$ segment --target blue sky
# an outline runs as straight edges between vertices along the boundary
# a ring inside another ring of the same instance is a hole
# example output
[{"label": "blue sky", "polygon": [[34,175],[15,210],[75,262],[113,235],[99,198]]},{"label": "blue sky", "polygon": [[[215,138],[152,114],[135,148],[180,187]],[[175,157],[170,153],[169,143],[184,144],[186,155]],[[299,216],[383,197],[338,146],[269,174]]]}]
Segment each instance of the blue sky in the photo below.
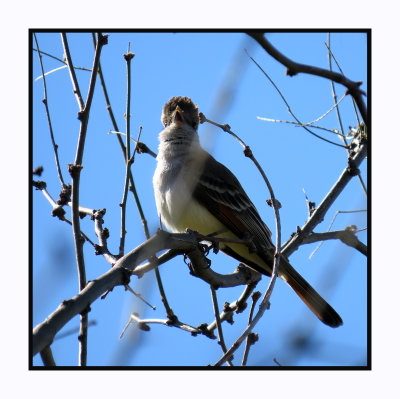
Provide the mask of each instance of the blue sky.
[{"label": "blue sky", "polygon": [[[103,48],[101,62],[111,102],[120,130],[125,130],[126,84],[126,65],[122,56],[129,46],[135,54],[132,64],[131,128],[134,138],[142,125],[142,141],[157,152],[157,137],[162,128],[160,118],[162,105],[173,95],[189,95],[208,118],[225,123],[248,144],[263,167],[281,204],[282,242],[308,218],[303,189],[309,198],[319,204],[346,166],[347,155],[345,150],[317,139],[302,129],[291,125],[263,121],[256,117],[292,120],[285,105],[271,84],[245,53],[245,49],[257,61],[276,83],[298,118],[304,123],[315,120],[332,107],[332,94],[329,80],[305,75],[285,76],[285,68],[263,51],[251,38],[239,33],[110,33],[108,45]],[[273,358],[288,366],[307,365],[349,366],[366,364],[367,351],[367,264],[364,256],[339,242],[324,242],[310,261],[309,256],[317,245],[303,245],[291,258],[291,263],[326,298],[342,317],[345,325],[338,329],[331,329],[319,323],[292,291],[281,281],[276,285],[269,310],[254,330],[261,336],[249,356],[249,365],[274,365]],[[150,332],[139,334],[133,326],[120,341],[119,336],[132,311],[137,311],[144,318],[165,318],[155,281],[151,273],[140,280],[132,279],[131,286],[158,308],[155,312],[118,286],[105,299],[94,303],[88,319],[97,321],[89,330],[88,365],[99,366],[128,365],[139,366],[184,365],[205,365],[216,362],[222,353],[217,343],[204,337],[195,337],[175,328],[153,325]],[[71,227],[50,216],[51,206],[39,191],[33,191],[33,325],[39,323],[64,300],[74,296],[78,291]],[[81,205],[91,208],[106,208],[105,225],[110,230],[109,249],[115,253],[119,246],[120,211],[125,169],[120,148],[114,135],[107,133],[113,128],[106,110],[102,90],[97,82],[89,123],[81,179]],[[69,182],[67,164],[74,161],[79,129],[78,110],[67,70],[63,69],[47,76],[48,101],[64,179]],[[170,304],[181,320],[195,326],[213,319],[211,296],[206,284],[191,275],[180,257],[160,268]],[[274,232],[273,210],[264,204],[269,192],[253,166],[243,155],[241,148],[231,137],[214,127],[201,124],[200,135],[204,147],[236,174],[265,221]],[[56,198],[60,189],[44,109],[42,80],[33,81],[33,166],[42,165],[49,192]],[[296,61],[327,68],[326,33],[272,33],[267,36],[279,50]],[[332,33],[331,48],[347,78],[363,81],[363,89],[367,92],[367,38],[363,33]],[[153,234],[159,225],[151,185],[156,161],[148,155],[139,155],[131,168],[150,230]],[[353,179],[317,228],[318,232],[326,231],[336,211],[366,209],[366,199],[357,179]],[[72,33],[68,35],[72,57],[76,66],[91,68],[94,53],[91,34]],[[57,365],[76,365],[78,356],[77,334],[54,341],[52,347]],[[128,198],[126,249],[132,249],[146,240],[133,199]],[[109,266],[102,257],[94,256],[92,247],[85,243],[87,279],[91,280],[107,271]],[[62,58],[63,53],[60,34],[40,32],[37,36],[41,50]],[[229,347],[247,324],[247,313],[235,316],[235,325],[224,325],[225,339]],[[359,229],[367,226],[365,213],[338,215],[333,229],[341,229],[354,223]],[[357,123],[349,96],[339,105],[345,131]],[[309,330],[313,331],[310,348],[298,354],[290,345],[295,335]],[[231,272],[237,263],[221,254],[212,257],[212,267],[219,272]],[[234,301],[240,294],[241,288],[217,291],[221,307],[224,301]],[[77,70],[80,87],[85,99],[90,73]],[[337,128],[336,113],[332,112],[318,123],[327,128]],[[87,218],[82,221],[82,230],[95,241],[93,223]],[[44,56],[45,72],[63,64]],[[41,74],[38,57],[33,53],[33,80]],[[263,278],[257,289],[265,292],[269,279]],[[64,330],[78,327],[80,321],[75,317]],[[325,137],[340,143],[335,134],[323,133]],[[221,106],[222,92],[230,99],[225,106]],[[366,182],[366,160],[360,169]],[[367,235],[364,231],[357,236],[366,244]],[[338,98],[346,89],[336,86]],[[41,365],[41,359],[35,356],[34,365]],[[234,361],[240,364],[240,349]]]}]

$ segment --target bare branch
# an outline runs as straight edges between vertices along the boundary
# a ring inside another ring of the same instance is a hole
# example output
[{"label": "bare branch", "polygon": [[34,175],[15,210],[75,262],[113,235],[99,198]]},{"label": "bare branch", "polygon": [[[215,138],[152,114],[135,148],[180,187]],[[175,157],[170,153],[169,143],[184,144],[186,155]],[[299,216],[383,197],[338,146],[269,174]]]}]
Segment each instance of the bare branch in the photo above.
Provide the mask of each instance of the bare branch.
[{"label": "bare branch", "polygon": [[[225,343],[222,329],[218,304],[218,300],[216,294],[215,288],[212,285],[210,288],[211,290],[213,306],[214,310],[215,318],[218,334],[218,342],[222,349],[223,353],[227,353],[227,349]],[[230,358],[226,360],[226,362],[229,366],[233,366],[232,362],[232,358]]]},{"label": "bare branch", "polygon": [[366,245],[362,243],[354,233],[354,229],[350,226],[344,230],[324,232],[325,233],[313,233],[306,237],[303,241],[304,244],[313,243],[313,242],[329,240],[334,239],[338,239],[347,245],[353,247],[366,256],[368,255],[368,250]]},{"label": "bare branch", "polygon": [[289,113],[291,114],[298,124],[300,126],[308,132],[314,136],[324,141],[339,147],[346,148],[342,145],[327,139],[315,133],[302,123],[300,121],[292,111],[290,106],[289,105],[289,104],[277,86],[271,78],[264,70],[255,60],[254,58],[249,55],[248,56],[262,72],[276,89],[286,105]]},{"label": "bare branch", "polygon": [[[145,233],[147,240],[150,236],[150,234],[145,216],[138,196],[133,178],[131,171],[129,171],[129,176],[130,190],[134,197],[135,201],[141,220]],[[113,127],[116,132],[119,132],[119,130],[112,108],[109,98],[108,93],[105,82],[100,63],[98,72],[105,99],[107,111],[108,111]],[[116,136],[124,157],[126,163],[127,162],[126,153],[126,148],[119,134],[116,135]],[[141,153],[143,148],[147,148],[149,153],[155,157],[156,156],[148,147],[144,145],[137,145],[137,152]],[[94,45],[96,45],[96,41],[93,33],[93,39]]]},{"label": "bare branch", "polygon": [[301,127],[313,125],[315,123],[319,121],[325,117],[327,115],[334,109],[337,108],[340,103],[346,96],[346,94],[345,94],[338,100],[340,101],[335,102],[333,106],[327,111],[316,119],[310,122],[299,125]]},{"label": "bare branch", "polygon": [[[51,205],[53,209],[50,216],[56,217],[72,226],[72,222],[65,217],[65,211],[62,205],[57,204],[52,197],[48,192],[46,188],[46,183],[42,181],[32,181],[34,187],[41,191],[45,197]],[[80,233],[85,240],[89,242],[93,247],[96,244],[81,230]],[[79,210],[81,213],[81,206]],[[71,207],[70,203],[69,204]],[[82,208],[85,209],[87,208]]]},{"label": "bare branch", "polygon": [[44,70],[42,60],[42,56],[39,49],[39,45],[35,33],[33,33],[36,44],[42,74],[44,91],[44,97],[42,101],[45,107],[49,127],[50,135],[55,155],[56,166],[58,174],[59,179],[63,188],[65,185],[59,161],[58,150],[58,146],[55,142],[50,115],[48,104],[48,99],[46,82]]},{"label": "bare branch", "polygon": [[176,251],[175,256],[180,253],[186,254],[190,260],[196,275],[215,287],[231,287],[251,283],[251,277],[246,268],[237,268],[234,273],[223,275],[215,272],[209,267],[209,263],[200,249],[195,237],[191,233],[174,234],[159,230],[154,236],[120,259],[116,263],[110,270],[98,278],[90,282],[74,297],[61,303],[57,309],[43,322],[36,326],[33,331],[32,355],[36,354],[53,341],[54,337],[63,326],[76,315],[89,309],[90,304],[100,297],[103,293],[113,289],[116,285],[126,285],[131,274],[139,276],[157,266],[152,264],[140,265],[144,260],[153,258],[157,252],[169,248]]},{"label": "bare branch", "polygon": [[282,253],[288,257],[297,249],[303,241],[323,219],[327,211],[346,186],[351,179],[359,173],[358,168],[361,163],[367,155],[367,143],[362,139],[358,144],[358,145],[349,156],[348,165],[344,170],[338,180],[316,209],[302,228],[298,230],[296,234],[283,245]]},{"label": "bare branch", "polygon": [[[304,125],[302,125],[295,121],[282,120],[257,116],[257,119],[266,121],[271,122],[279,123],[283,123],[295,125],[295,127],[304,127]],[[335,129],[331,129],[323,127],[324,126],[313,125],[312,128],[323,130],[335,135],[336,136],[341,136],[345,137],[345,136]]]},{"label": "bare branch", "polygon": [[[255,338],[256,334],[252,333],[247,336],[246,341],[245,348],[242,361],[242,366],[245,366],[247,363],[248,356],[251,345],[255,343],[256,342]],[[259,291],[252,293],[252,303],[251,308],[249,313],[248,324],[248,326],[251,322],[253,317],[255,306],[258,300],[261,296],[261,293]],[[257,338],[258,340],[258,335]]]},{"label": "bare branch", "polygon": [[65,32],[62,32],[61,35],[64,51],[65,56],[71,79],[73,86],[73,91],[76,97],[80,111],[83,111],[85,106],[80,90],[78,82],[76,77],[75,70],[73,65],[68,42],[67,37]]},{"label": "bare branch", "polygon": [[225,354],[225,355],[218,360],[214,365],[215,366],[221,366],[240,346],[250,333],[251,333],[255,326],[261,318],[267,308],[266,306],[261,306],[260,304],[259,310],[256,315],[252,321],[240,336],[231,347]]},{"label": "bare branch", "polygon": [[153,305],[144,298],[143,298],[142,294],[139,293],[135,291],[128,285],[127,286],[126,284],[125,289],[130,292],[140,300],[148,306],[153,310],[156,310],[156,306]]},{"label": "bare branch", "polygon": [[41,358],[43,362],[44,366],[49,367],[55,367],[56,365],[51,348],[50,346],[46,346],[40,353]]},{"label": "bare branch", "polygon": [[[131,164],[133,163],[134,157],[130,158],[130,113],[131,91],[131,61],[135,55],[130,52],[130,44],[128,44],[128,53],[123,55],[126,62],[127,70],[127,90],[126,111],[125,115],[126,123],[126,153],[125,157],[126,163],[126,172],[122,203],[120,204],[121,208],[121,225],[120,244],[119,255],[123,257],[124,251],[126,231],[125,227],[126,211],[126,207],[128,188],[128,184]],[[139,136],[140,138],[141,128],[139,132]]]},{"label": "bare branch", "polygon": [[[66,61],[46,52],[42,51],[41,51],[38,49],[33,48],[33,51],[35,51],[39,53],[41,55],[45,55],[58,61],[64,64],[64,66],[60,68],[58,68],[52,71],[46,72],[44,75],[46,76],[53,72],[62,68],[63,68],[67,67],[67,63]],[[75,69],[82,70],[90,72],[92,70],[84,67],[80,67],[74,66]],[[34,80],[36,81],[42,78],[42,76],[39,76],[39,77]]]},{"label": "bare branch", "polygon": [[260,44],[264,49],[268,53],[279,62],[287,67],[287,75],[293,76],[299,73],[305,73],[318,76],[323,77],[344,85],[355,100],[359,109],[365,124],[368,125],[368,119],[367,110],[362,97],[366,93],[360,89],[362,82],[356,82],[352,81],[341,74],[321,68],[295,62],[290,59],[278,51],[265,37],[263,33],[259,32],[252,32],[247,33]]},{"label": "bare branch", "polygon": [[[103,45],[107,44],[107,36],[103,36],[100,32],[97,36],[97,43],[86,103],[83,103],[71,58],[66,34],[62,33],[63,44],[75,93],[77,97],[80,109],[78,116],[81,122],[75,160],[74,164],[69,164],[69,171],[72,178],[72,195],[71,199],[72,205],[72,223],[79,282],[79,289],[82,290],[86,285],[86,275],[83,251],[83,243],[80,233],[79,206],[79,195],[80,173],[83,167],[82,164],[85,141],[89,116],[95,85],[100,56]],[[79,336],[80,350],[80,365],[85,365],[87,357],[87,332],[88,318],[86,309],[81,316],[81,328]]]},{"label": "bare branch", "polygon": [[[245,272],[252,276],[251,279],[255,280],[248,284],[243,292],[239,298],[235,301],[230,304],[225,302],[224,308],[219,317],[221,321],[228,321],[231,325],[233,322],[233,312],[239,313],[243,312],[247,306],[247,301],[251,294],[254,290],[256,286],[261,279],[261,274],[243,264],[241,264],[237,267],[240,268]],[[207,329],[210,331],[215,330],[216,326],[216,322],[215,320],[208,325]]]},{"label": "bare branch", "polygon": [[102,254],[109,263],[113,265],[118,261],[118,257],[111,254],[108,249],[107,240],[109,236],[109,232],[107,228],[103,228],[102,226],[104,222],[103,217],[107,209],[98,210],[93,212],[93,217],[95,224],[95,233],[97,236],[100,244],[96,248],[96,254]]},{"label": "bare branch", "polygon": [[[330,45],[330,33],[328,33],[328,43],[325,44],[328,50],[328,58],[329,70],[332,71],[332,63],[331,59],[333,58],[342,75],[345,76],[340,66],[331,50]],[[336,112],[338,120],[339,127],[342,134],[342,139],[347,147],[347,141],[344,135],[344,131],[340,113],[339,108],[340,107],[336,107]],[[334,102],[335,104],[337,99],[336,91],[334,81],[331,80],[331,85]],[[357,126],[361,126],[360,122],[355,102],[354,98],[352,98],[352,101],[357,121],[358,121]],[[361,175],[358,175],[358,178],[365,194],[367,197],[367,190],[365,184]]]},{"label": "bare branch", "polygon": [[217,338],[211,334],[205,334],[201,329],[194,327],[182,322],[177,319],[172,322],[170,319],[140,319],[137,313],[132,313],[128,322],[120,335],[120,340],[129,326],[129,325],[136,321],[138,328],[144,331],[149,331],[150,329],[149,324],[161,324],[170,327],[175,327],[181,329],[190,333],[194,336],[201,334],[213,339]]},{"label": "bare branch", "polygon": [[[327,46],[328,52],[328,56],[329,70],[332,71],[332,66],[331,57],[334,60],[340,72],[343,76],[345,76],[343,71],[333,53],[331,50],[330,41],[330,34],[328,31],[328,43],[325,43],[326,48]],[[357,124],[360,125],[359,115],[358,114],[356,104],[354,98],[352,98],[352,101],[355,113],[355,116],[357,120]],[[334,83],[335,82],[331,81],[333,88],[334,98],[336,102],[336,92],[334,88]],[[338,117],[339,123],[341,126],[341,120],[340,116]],[[339,114],[339,110],[337,109],[338,114]]]},{"label": "bare branch", "polygon": [[[336,211],[334,216],[329,226],[327,232],[331,231],[331,229],[336,218],[339,214],[357,213],[360,212],[367,212],[367,210],[365,209],[362,209],[358,210],[352,210],[348,211],[344,210],[340,210]],[[321,246],[323,243],[323,241],[320,241],[319,245],[316,247],[310,255],[309,258],[311,259],[316,252]],[[359,231],[355,231],[353,232],[357,232]]]}]

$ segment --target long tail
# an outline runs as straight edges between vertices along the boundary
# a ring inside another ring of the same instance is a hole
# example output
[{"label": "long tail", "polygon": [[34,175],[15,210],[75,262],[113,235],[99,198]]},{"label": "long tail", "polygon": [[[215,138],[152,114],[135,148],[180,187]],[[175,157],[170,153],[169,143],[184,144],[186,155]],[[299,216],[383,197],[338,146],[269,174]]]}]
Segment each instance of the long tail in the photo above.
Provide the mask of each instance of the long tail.
[{"label": "long tail", "polygon": [[[283,256],[281,256],[279,266],[279,277],[283,279],[297,294],[315,315],[325,324],[331,327],[338,327],[344,323],[341,318],[337,313],[315,290],[290,264]],[[225,246],[221,250],[234,258],[265,275],[271,276],[271,267],[269,266],[273,261],[272,256],[272,252],[258,252],[259,260],[257,263],[242,256],[235,251],[231,247]]]},{"label": "long tail", "polygon": [[315,315],[325,324],[333,328],[341,326],[343,322],[340,316],[314,289],[285,259],[281,257],[279,269],[279,275],[297,294]]}]

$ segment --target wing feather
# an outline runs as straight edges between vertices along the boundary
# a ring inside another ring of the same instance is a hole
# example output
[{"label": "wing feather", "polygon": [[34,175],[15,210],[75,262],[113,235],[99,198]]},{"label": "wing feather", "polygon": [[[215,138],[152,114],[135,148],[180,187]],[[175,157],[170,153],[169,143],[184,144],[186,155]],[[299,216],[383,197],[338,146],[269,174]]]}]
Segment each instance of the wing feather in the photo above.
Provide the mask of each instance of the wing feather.
[{"label": "wing feather", "polygon": [[238,180],[229,169],[217,161],[211,155],[205,158],[203,169],[193,193],[194,198],[209,210],[214,216],[239,237],[243,237],[246,233],[252,235],[255,246],[265,249],[274,247],[270,237],[271,232],[262,220],[257,210],[251,201]]}]

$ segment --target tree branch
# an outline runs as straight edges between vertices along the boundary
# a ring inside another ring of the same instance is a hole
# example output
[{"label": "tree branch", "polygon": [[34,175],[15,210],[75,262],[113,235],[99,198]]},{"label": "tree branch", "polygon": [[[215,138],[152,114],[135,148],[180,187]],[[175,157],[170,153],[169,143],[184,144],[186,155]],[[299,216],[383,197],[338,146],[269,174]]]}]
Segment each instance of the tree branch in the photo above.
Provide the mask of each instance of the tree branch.
[{"label": "tree branch", "polygon": [[356,249],[361,253],[366,256],[368,255],[368,250],[367,246],[360,241],[354,233],[354,228],[353,230],[351,227],[344,230],[332,231],[321,233],[312,233],[303,240],[303,244],[313,243],[318,241],[322,241],[334,239],[338,239],[347,245]]},{"label": "tree branch", "polygon": [[[232,318],[234,312],[239,313],[243,312],[247,306],[247,300],[254,290],[256,286],[261,279],[261,274],[252,269],[249,268],[243,264],[239,264],[238,268],[242,268],[245,272],[250,273],[254,281],[248,284],[243,292],[239,298],[235,301],[231,303],[225,303],[224,308],[219,317],[221,321],[228,321],[228,323],[233,324],[233,316]],[[217,326],[216,319],[213,322],[209,324],[207,328],[209,331],[213,331]]]},{"label": "tree branch", "polygon": [[125,241],[126,231],[125,227],[126,213],[126,207],[130,169],[133,159],[130,155],[130,114],[131,92],[131,61],[135,55],[129,51],[130,44],[128,44],[128,53],[123,55],[126,62],[127,70],[127,88],[126,111],[125,115],[126,123],[126,152],[125,156],[126,164],[126,172],[122,203],[120,204],[121,208],[121,227],[120,242],[119,255],[123,256],[125,248]]},{"label": "tree branch", "polygon": [[302,228],[298,230],[296,234],[283,245],[282,254],[288,257],[295,251],[297,250],[300,245],[304,240],[323,219],[326,213],[333,203],[343,190],[351,179],[359,173],[358,168],[361,163],[367,154],[367,143],[362,140],[361,139],[356,148],[349,154],[348,165],[344,170],[338,180],[313,213]]},{"label": "tree branch", "polygon": [[264,70],[255,60],[254,58],[249,55],[248,55],[250,59],[251,59],[267,78],[278,92],[287,107],[288,111],[293,117],[296,121],[298,125],[314,136],[324,141],[339,147],[344,148],[344,146],[335,142],[325,138],[317,134],[310,129],[301,122],[300,121],[293,112],[289,104],[275,83],[271,78]]},{"label": "tree branch", "polygon": [[33,33],[36,44],[42,75],[44,91],[44,97],[42,101],[45,107],[49,129],[51,139],[55,156],[56,166],[58,174],[59,179],[63,188],[65,185],[59,161],[58,150],[58,146],[55,142],[50,115],[50,113],[48,105],[48,101],[47,88],[41,53],[40,54],[39,45],[35,33]]},{"label": "tree branch", "polygon": [[199,246],[195,236],[190,233],[174,234],[159,230],[154,236],[120,259],[116,263],[110,270],[98,278],[89,282],[76,296],[68,300],[63,301],[55,311],[44,321],[35,327],[33,331],[32,350],[32,355],[36,354],[52,342],[58,331],[70,320],[76,315],[89,309],[90,304],[100,297],[104,292],[111,291],[116,285],[127,285],[131,274],[140,276],[155,267],[154,263],[137,266],[147,259],[152,259],[157,252],[167,249],[175,250],[176,255],[183,253],[189,257],[196,275],[208,283],[216,287],[232,287],[251,283],[252,275],[248,273],[247,268],[237,268],[234,273],[223,275],[215,272],[209,267],[209,263]]},{"label": "tree branch", "polygon": [[[82,162],[85,142],[90,110],[96,81],[96,79],[102,46],[107,44],[107,37],[99,33],[97,43],[86,103],[84,105],[76,78],[69,50],[68,42],[65,33],[62,33],[62,37],[65,51],[75,93],[77,97],[80,109],[78,114],[78,118],[81,122],[75,160],[74,164],[69,164],[69,171],[72,178],[72,195],[71,199],[72,205],[72,224],[74,239],[79,281],[79,289],[82,290],[86,285],[86,276],[83,252],[83,241],[80,234],[79,205],[79,195],[80,173],[83,167]],[[81,316],[81,329],[79,334],[80,352],[80,365],[86,365],[87,353],[87,329],[88,319],[86,309]]]},{"label": "tree branch", "polygon": [[[218,335],[218,342],[222,349],[223,353],[226,353],[227,351],[223,334],[220,317],[218,303],[218,301],[215,288],[212,286],[210,287],[211,291],[212,299],[217,329]],[[232,358],[230,358],[226,360],[226,362],[229,366],[233,366],[232,362]]]},{"label": "tree branch", "polygon": [[40,353],[41,358],[45,367],[55,367],[56,365],[51,348],[49,347],[51,346],[46,346]]},{"label": "tree branch", "polygon": [[249,32],[248,34],[263,47],[265,51],[282,64],[287,67],[287,75],[293,76],[299,73],[305,73],[322,77],[329,79],[345,86],[350,94],[355,100],[365,124],[368,125],[368,118],[366,106],[361,95],[365,95],[365,92],[360,89],[362,82],[355,82],[338,73],[321,68],[295,62],[290,59],[278,51],[265,37],[263,33],[259,32]]}]

